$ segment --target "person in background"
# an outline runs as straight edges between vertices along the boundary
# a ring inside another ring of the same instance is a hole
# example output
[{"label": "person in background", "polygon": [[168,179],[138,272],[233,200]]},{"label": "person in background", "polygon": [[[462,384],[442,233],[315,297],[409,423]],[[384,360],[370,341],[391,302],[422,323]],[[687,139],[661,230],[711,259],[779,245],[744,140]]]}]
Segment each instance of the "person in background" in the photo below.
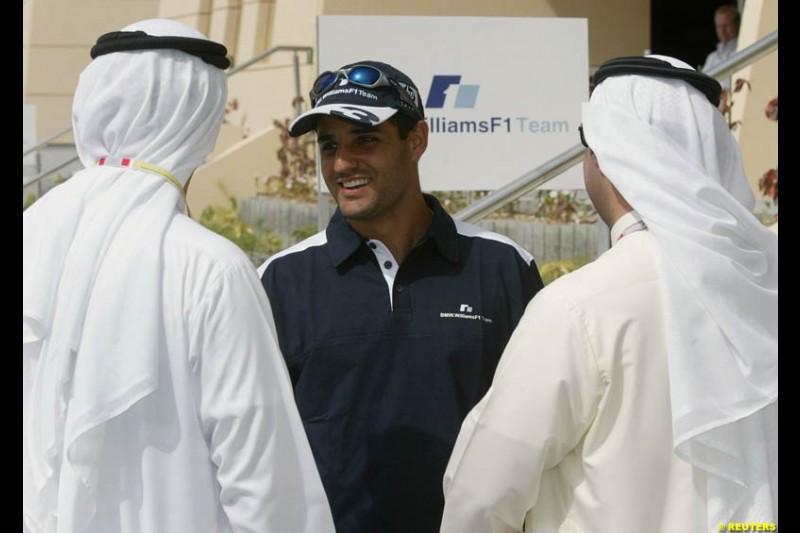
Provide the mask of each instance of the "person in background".
[{"label": "person in background", "polygon": [[586,190],[610,232],[612,248],[590,264],[551,283],[533,299],[504,351],[490,390],[465,419],[444,477],[445,506],[441,533],[531,532],[548,533],[572,531],[669,533],[676,531],[699,533],[736,529],[776,530],[778,511],[778,238],[753,215],[754,197],[745,174],[738,146],[718,108],[720,84],[673,57],[649,56],[609,60],[596,71],[596,88],[583,108],[581,139],[586,147],[583,164]]},{"label": "person in background", "polygon": [[181,212],[189,177],[214,148],[226,105],[226,49],[192,28],[171,20],[149,19],[101,36],[90,52],[93,59],[80,76],[73,103],[73,133],[83,169],[23,211],[23,530],[31,532],[334,532],[331,514],[293,399],[290,380],[277,343],[271,311],[251,262],[235,245],[195,223]]},{"label": "person in background", "polygon": [[319,75],[310,94],[313,108],[293,121],[288,132],[294,137],[316,131],[322,175],[338,207],[326,230],[270,258],[260,269],[262,282],[274,309],[279,340],[291,374],[298,406],[330,502],[338,533],[438,532],[443,504],[441,478],[463,417],[488,389],[500,354],[530,299],[543,285],[532,256],[506,237],[452,219],[433,196],[422,193],[418,165],[428,145],[428,129],[418,89],[408,76],[384,62],[362,61]]},{"label": "person in background", "polygon": [[[723,4],[715,10],[714,17],[715,30],[719,41],[716,46],[715,50],[709,53],[701,70],[704,72],[726,60],[735,53],[737,48],[740,23],[740,15],[736,6],[731,4]],[[720,109],[724,109],[727,104],[731,88],[731,78],[726,78],[720,82],[722,87],[722,93],[720,101]]]}]

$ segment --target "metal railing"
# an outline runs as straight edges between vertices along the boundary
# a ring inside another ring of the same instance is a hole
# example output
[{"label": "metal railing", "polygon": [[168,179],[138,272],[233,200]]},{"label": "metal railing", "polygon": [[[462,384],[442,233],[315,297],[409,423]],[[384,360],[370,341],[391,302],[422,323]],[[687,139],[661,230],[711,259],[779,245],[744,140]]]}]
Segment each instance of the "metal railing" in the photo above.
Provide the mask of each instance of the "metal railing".
[{"label": "metal railing", "polygon": [[298,52],[305,52],[306,56],[306,65],[313,63],[313,48],[308,46],[277,45],[239,65],[236,65],[228,71],[228,78],[239,72],[279,51],[289,51],[294,52],[293,63],[295,83],[295,96],[294,103],[297,117],[302,113],[302,98],[300,84],[300,66]]},{"label": "metal railing", "polygon": [[[476,222],[519,197],[551,180],[580,162],[585,148],[579,143],[529,172],[456,213],[453,218],[468,222]],[[719,80],[725,79],[735,72],[755,62],[778,48],[778,30],[736,53],[723,62],[709,69],[705,73]]]},{"label": "metal railing", "polygon": [[31,153],[39,150],[39,149],[48,145],[53,141],[72,131],[72,127],[71,125],[59,131],[32,147],[23,150],[23,157]]},{"label": "metal railing", "polygon": [[[79,160],[79,156],[75,155],[51,168],[39,173],[33,178],[23,183],[23,190],[32,185],[37,184],[46,177],[62,169]],[[41,196],[42,191],[39,188],[36,195]]]},{"label": "metal railing", "polygon": [[[454,218],[469,222],[476,222],[512,201],[546,183],[577,164],[581,160],[584,149],[582,145],[578,143],[560,154],[455,214]],[[709,69],[705,73],[719,80],[725,79],[737,71],[755,62],[778,48],[778,30],[736,53],[721,63]],[[294,51],[295,87],[297,97],[295,101],[296,111],[300,113],[300,92],[298,52],[307,52],[307,64],[313,61],[313,48],[300,46],[276,46],[230,70],[228,77],[279,51]],[[77,159],[76,157],[54,168],[42,173],[22,185],[24,188],[35,183]],[[71,127],[53,136],[48,140],[53,140],[70,131]],[[24,151],[24,156],[41,147],[41,144]]]},{"label": "metal railing", "polygon": [[778,48],[778,30],[762,38],[757,42],[734,54],[726,60],[703,72],[719,80],[722,80],[730,76],[737,71],[757,61]]},{"label": "metal railing", "polygon": [[[313,48],[308,46],[277,45],[232,68],[225,72],[228,78],[263,60],[277,52],[294,52],[293,62],[295,89],[295,110],[298,117],[302,110],[302,99],[300,85],[300,64],[298,53],[304,52],[306,56],[306,65],[313,63]],[[23,189],[38,183],[46,177],[79,160],[79,156],[75,155],[51,168],[41,172],[29,180],[23,183]],[[73,131],[70,125],[32,147],[23,150],[23,157],[29,154],[40,150],[50,145],[53,141]]]}]

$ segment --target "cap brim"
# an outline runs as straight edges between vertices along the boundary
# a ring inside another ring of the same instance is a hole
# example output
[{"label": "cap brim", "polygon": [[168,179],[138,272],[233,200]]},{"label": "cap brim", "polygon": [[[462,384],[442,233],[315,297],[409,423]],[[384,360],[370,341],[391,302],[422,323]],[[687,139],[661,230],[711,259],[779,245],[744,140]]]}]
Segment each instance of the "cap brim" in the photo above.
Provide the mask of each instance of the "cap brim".
[{"label": "cap brim", "polygon": [[393,116],[399,110],[389,107],[378,107],[364,106],[342,103],[317,106],[306,112],[293,121],[289,127],[289,134],[293,137],[297,137],[315,129],[318,116],[323,115],[331,116],[351,121],[368,126],[377,126]]}]

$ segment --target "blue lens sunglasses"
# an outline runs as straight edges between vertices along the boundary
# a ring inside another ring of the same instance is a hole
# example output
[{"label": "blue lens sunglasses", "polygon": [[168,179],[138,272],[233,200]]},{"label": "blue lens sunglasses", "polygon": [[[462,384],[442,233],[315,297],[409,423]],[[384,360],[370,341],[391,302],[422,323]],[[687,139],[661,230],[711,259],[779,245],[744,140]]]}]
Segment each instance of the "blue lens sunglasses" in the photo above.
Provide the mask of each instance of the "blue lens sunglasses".
[{"label": "blue lens sunglasses", "polygon": [[[309,94],[312,106],[316,105],[317,100],[334,86],[338,80],[343,77],[353,84],[365,88],[391,87],[395,89],[402,100],[421,116],[423,115],[417,101],[417,95],[413,88],[404,86],[392,80],[382,71],[375,67],[366,65],[355,65],[350,68],[324,72],[318,76]],[[414,91],[413,97],[409,91]]]}]

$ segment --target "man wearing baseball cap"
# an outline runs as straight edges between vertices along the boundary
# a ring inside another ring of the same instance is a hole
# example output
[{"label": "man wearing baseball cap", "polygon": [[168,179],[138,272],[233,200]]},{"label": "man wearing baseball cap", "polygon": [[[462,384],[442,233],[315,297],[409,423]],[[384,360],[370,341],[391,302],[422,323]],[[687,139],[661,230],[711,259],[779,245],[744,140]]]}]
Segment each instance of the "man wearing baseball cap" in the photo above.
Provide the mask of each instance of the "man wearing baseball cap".
[{"label": "man wearing baseball cap", "polygon": [[292,137],[316,131],[323,179],[339,207],[325,230],[273,257],[258,270],[274,311],[280,345],[292,377],[297,404],[327,493],[338,532],[438,531],[443,507],[442,475],[463,418],[489,387],[499,356],[531,297],[543,286],[532,256],[507,238],[452,219],[433,196],[421,192],[418,164],[428,145],[428,129],[418,88],[410,78],[387,63],[362,61],[320,74],[310,92],[312,108],[289,125]]}]

